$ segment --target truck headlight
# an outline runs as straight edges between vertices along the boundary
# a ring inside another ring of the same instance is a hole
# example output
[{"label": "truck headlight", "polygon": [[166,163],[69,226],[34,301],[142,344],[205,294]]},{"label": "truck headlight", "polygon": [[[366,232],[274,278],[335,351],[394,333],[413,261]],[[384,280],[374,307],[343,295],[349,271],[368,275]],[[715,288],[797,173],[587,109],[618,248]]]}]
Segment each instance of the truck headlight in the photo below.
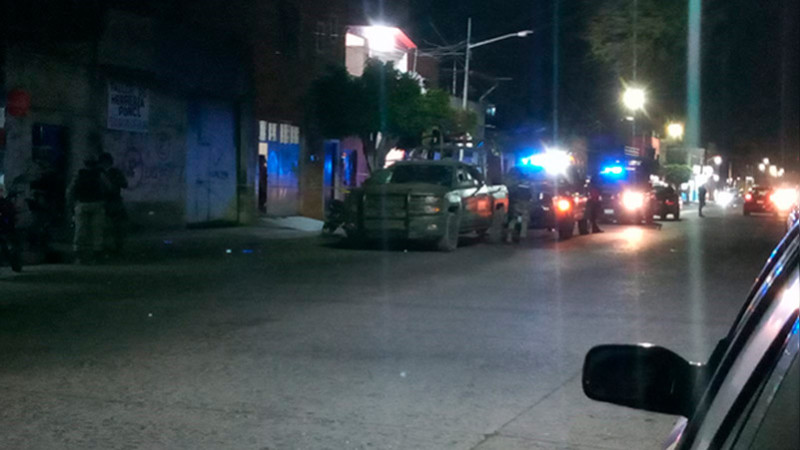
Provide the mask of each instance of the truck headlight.
[{"label": "truck headlight", "polygon": [[417,196],[412,196],[409,200],[409,211],[413,214],[438,214],[442,209],[442,197],[431,195],[419,195]]}]

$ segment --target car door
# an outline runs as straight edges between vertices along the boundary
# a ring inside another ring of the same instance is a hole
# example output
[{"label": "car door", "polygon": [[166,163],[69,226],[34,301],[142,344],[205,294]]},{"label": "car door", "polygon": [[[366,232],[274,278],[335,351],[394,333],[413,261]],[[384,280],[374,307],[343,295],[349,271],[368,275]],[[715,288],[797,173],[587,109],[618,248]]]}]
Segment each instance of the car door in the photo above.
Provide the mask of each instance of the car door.
[{"label": "car door", "polygon": [[798,314],[798,299],[800,295],[800,269],[798,265],[798,240],[795,236],[778,260],[770,264],[771,268],[754,289],[754,296],[735,324],[728,339],[730,343],[716,367],[702,400],[686,427],[677,448],[685,449],[730,448],[754,439],[758,432],[742,435],[747,439],[739,440],[737,436],[743,433],[746,426],[758,426],[748,422],[749,417],[757,418],[751,412],[755,410],[747,405],[757,405],[760,400],[759,392],[768,393],[763,387],[769,385],[772,374],[787,371],[790,366],[783,356],[787,351],[796,353]]},{"label": "car door", "polygon": [[456,191],[461,199],[461,207],[462,212],[461,219],[461,230],[463,231],[475,229],[478,210],[478,198],[477,196],[479,188],[478,182],[464,165],[459,165],[456,170]]},{"label": "car door", "polygon": [[475,205],[475,225],[476,229],[490,228],[492,222],[493,204],[493,200],[488,187],[485,182],[482,174],[474,167],[468,165],[467,170],[479,189],[473,194]]},{"label": "car door", "polygon": [[749,403],[742,413],[738,422],[729,434],[723,448],[740,449],[775,449],[780,448],[793,449],[800,448],[800,431],[797,427],[800,414],[800,373],[798,366],[798,349],[800,349],[800,341],[798,334],[798,326],[800,322],[796,322],[781,350],[780,355],[772,371],[756,389]]}]

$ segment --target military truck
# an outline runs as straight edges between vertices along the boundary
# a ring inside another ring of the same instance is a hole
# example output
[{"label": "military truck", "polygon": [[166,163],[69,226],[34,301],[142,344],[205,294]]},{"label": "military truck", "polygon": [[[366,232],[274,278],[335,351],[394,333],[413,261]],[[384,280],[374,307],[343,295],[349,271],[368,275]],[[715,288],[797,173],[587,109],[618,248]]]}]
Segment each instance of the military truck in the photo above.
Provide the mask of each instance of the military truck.
[{"label": "military truck", "polygon": [[361,188],[353,190],[346,200],[346,216],[345,231],[351,240],[359,242],[382,239],[397,239],[430,242],[443,251],[453,251],[457,248],[459,235],[475,232],[496,241],[500,240],[508,206],[508,189],[503,185],[488,185],[479,171],[473,166],[454,160],[421,161],[402,161],[374,173]]}]

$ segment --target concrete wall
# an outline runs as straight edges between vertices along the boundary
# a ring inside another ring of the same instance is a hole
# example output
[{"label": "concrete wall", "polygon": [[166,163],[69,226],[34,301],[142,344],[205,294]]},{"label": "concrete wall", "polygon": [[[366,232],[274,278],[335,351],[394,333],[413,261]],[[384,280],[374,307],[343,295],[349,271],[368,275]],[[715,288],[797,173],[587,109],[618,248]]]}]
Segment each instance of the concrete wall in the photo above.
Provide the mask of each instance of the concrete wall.
[{"label": "concrete wall", "polygon": [[[155,19],[140,17],[126,12],[110,11],[104,31],[95,42],[38,44],[24,41],[8,43],[5,61],[6,90],[20,88],[31,96],[31,109],[25,117],[9,117],[6,122],[5,177],[8,182],[35,169],[32,156],[32,131],[34,124],[58,125],[66,131],[67,177],[68,182],[81,166],[85,157],[97,152],[89,144],[91,135],[100,135],[104,150],[112,154],[118,166],[128,175],[130,188],[123,192],[133,224],[145,227],[179,227],[188,224],[187,207],[199,179],[209,183],[209,221],[248,222],[255,218],[256,139],[249,66],[236,44],[205,32],[176,24],[169,26]],[[145,130],[129,131],[107,128],[108,82],[117,82],[148,90],[149,112]],[[192,122],[189,112],[198,103],[211,111]],[[187,177],[187,166],[197,169],[198,151],[206,163],[190,181]],[[186,155],[193,143],[196,151],[191,161]]]}]

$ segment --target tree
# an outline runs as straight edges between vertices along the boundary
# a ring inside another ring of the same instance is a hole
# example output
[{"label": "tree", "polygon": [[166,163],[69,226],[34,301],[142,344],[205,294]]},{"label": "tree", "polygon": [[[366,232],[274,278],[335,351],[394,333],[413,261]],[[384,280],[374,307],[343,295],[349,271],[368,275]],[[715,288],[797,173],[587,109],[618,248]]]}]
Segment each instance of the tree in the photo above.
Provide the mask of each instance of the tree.
[{"label": "tree", "polygon": [[678,186],[689,181],[692,175],[692,170],[687,164],[667,164],[661,168],[661,174],[668,183],[673,185]]},{"label": "tree", "polygon": [[636,5],[636,65],[637,79],[642,80],[652,94],[658,98],[657,102],[664,116],[682,110],[685,83],[687,20],[687,1],[641,0],[609,0],[598,2],[591,0],[590,15],[585,36],[590,45],[590,52],[593,59],[609,68],[618,79],[632,80],[634,69],[634,5]]},{"label": "tree", "polygon": [[423,91],[419,81],[409,74],[399,73],[392,64],[372,60],[368,63],[361,77],[353,77],[341,66],[331,67],[325,75],[315,81],[311,93],[315,114],[315,120],[324,136],[332,138],[340,138],[348,136],[358,136],[362,141],[370,170],[381,167],[389,150],[398,145],[408,148],[419,145],[424,133],[435,127],[451,132],[460,127],[474,126],[474,120],[465,119],[451,108],[448,93],[438,90]]}]

